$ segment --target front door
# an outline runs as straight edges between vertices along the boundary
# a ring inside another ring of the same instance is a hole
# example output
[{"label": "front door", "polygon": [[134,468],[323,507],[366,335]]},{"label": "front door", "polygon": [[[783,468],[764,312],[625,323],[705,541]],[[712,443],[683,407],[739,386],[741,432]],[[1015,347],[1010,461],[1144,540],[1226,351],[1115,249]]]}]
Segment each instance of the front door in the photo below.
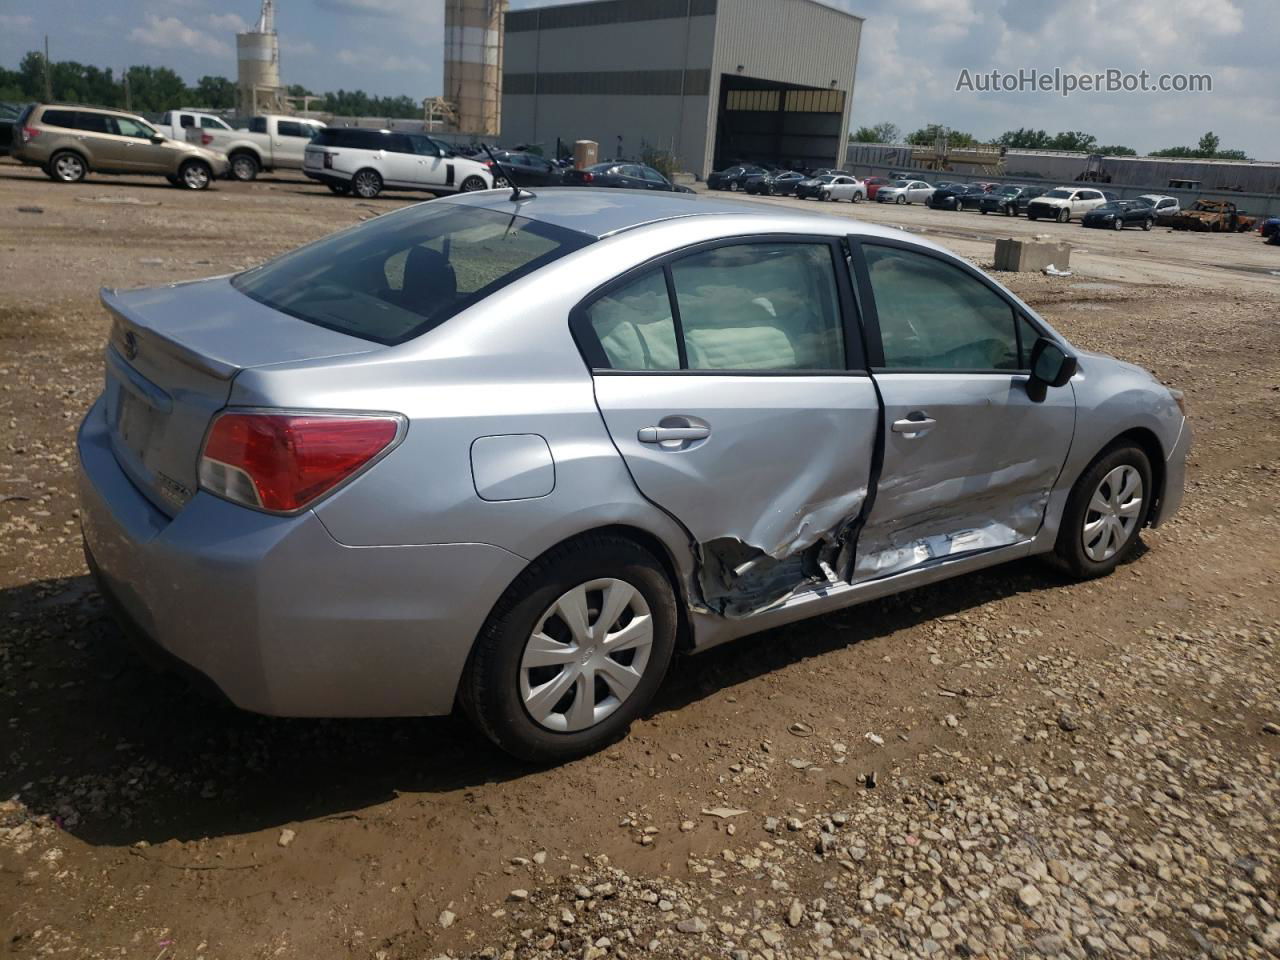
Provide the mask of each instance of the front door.
[{"label": "front door", "polygon": [[152,138],[157,132],[149,126],[125,116],[117,116],[109,119],[115,126],[122,144],[122,152],[128,163],[128,170],[142,172],[170,172],[173,149],[163,141],[158,144],[152,142]]},{"label": "front door", "polygon": [[978,275],[948,257],[881,241],[862,241],[855,259],[867,325],[872,371],[884,402],[884,454],[873,503],[858,541],[854,583],[898,573],[964,554],[1030,541],[1041,527],[1050,492],[1066,459],[1074,429],[1074,394],[1070,385],[1050,390],[1044,402],[1032,403],[1025,390],[1030,349],[1039,332],[1004,295]]},{"label": "front door", "polygon": [[701,602],[726,616],[749,616],[799,591],[837,582],[850,562],[849,539],[866,499],[879,416],[875,389],[863,366],[841,251],[826,238],[790,238],[708,244],[626,277],[574,313],[574,332],[594,371],[595,395],[608,429],[641,492],[687,528],[700,559]]},{"label": "front door", "polygon": [[448,165],[443,155],[443,148],[430,138],[420,135],[408,135],[411,144],[415,169],[413,173],[414,185],[427,188],[442,186],[446,186]]}]

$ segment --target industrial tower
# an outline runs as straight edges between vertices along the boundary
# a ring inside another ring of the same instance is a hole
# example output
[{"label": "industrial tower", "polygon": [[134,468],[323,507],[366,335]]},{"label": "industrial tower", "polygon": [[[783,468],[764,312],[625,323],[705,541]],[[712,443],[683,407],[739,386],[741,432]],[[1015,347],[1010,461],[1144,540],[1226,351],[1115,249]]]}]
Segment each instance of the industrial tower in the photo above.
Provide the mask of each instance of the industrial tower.
[{"label": "industrial tower", "polygon": [[288,112],[288,105],[280,77],[278,37],[274,26],[274,0],[262,0],[261,14],[253,30],[237,34],[238,82],[237,110],[242,116],[251,116],[262,113]]}]

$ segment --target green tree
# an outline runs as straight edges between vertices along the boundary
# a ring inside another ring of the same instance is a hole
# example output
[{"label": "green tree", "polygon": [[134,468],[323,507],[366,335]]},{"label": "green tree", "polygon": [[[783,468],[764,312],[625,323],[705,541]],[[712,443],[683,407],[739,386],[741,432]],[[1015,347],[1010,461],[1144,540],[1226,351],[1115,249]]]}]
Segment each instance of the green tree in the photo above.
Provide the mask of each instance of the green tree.
[{"label": "green tree", "polygon": [[1056,150],[1091,153],[1096,152],[1097,142],[1096,137],[1081,131],[1064,131],[1055,135],[1047,146]]},{"label": "green tree", "polygon": [[231,109],[236,106],[237,90],[234,82],[225,77],[207,75],[201,77],[190,93],[190,99],[194,104],[210,109]]},{"label": "green tree", "polygon": [[897,143],[901,135],[900,130],[895,124],[886,121],[870,126],[862,126],[849,137],[852,142],[871,143]]},{"label": "green tree", "polygon": [[1204,134],[1199,140],[1197,150],[1202,156],[1209,157],[1215,157],[1219,151],[1220,145],[1220,138],[1211,131]]},{"label": "green tree", "polygon": [[[907,135],[906,140],[908,144],[919,146],[932,146],[945,128],[937,124],[930,124]],[[979,142],[972,134],[962,131],[947,129],[946,136],[949,147],[954,148],[961,148],[975,145]]]},{"label": "green tree", "polygon": [[1106,155],[1121,156],[1137,156],[1137,151],[1129,147],[1121,145],[1105,145],[1097,147],[1095,152]]},{"label": "green tree", "polygon": [[996,142],[1007,147],[1018,149],[1041,149],[1048,148],[1052,139],[1046,131],[1029,128],[1019,128],[1002,133]]}]

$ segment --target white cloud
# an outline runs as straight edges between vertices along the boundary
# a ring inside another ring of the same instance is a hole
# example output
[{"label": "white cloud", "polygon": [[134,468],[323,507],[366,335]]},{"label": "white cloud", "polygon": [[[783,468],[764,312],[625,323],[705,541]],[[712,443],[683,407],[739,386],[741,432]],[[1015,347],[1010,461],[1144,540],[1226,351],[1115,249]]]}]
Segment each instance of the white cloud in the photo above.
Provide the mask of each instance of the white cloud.
[{"label": "white cloud", "polygon": [[188,26],[175,17],[160,17],[148,14],[145,25],[134,27],[130,34],[130,40],[147,46],[172,50],[183,49],[214,56],[228,56],[232,52],[229,44],[197,29]]},{"label": "white cloud", "polygon": [[298,40],[288,36],[282,36],[279,41],[281,50],[285,55],[302,57],[314,55],[317,51],[316,47],[310,40]]},{"label": "white cloud", "polygon": [[248,31],[249,26],[245,20],[233,11],[223,14],[210,14],[206,16],[206,21],[210,27],[218,31],[239,33]]},{"label": "white cloud", "polygon": [[440,4],[424,2],[424,0],[315,0],[316,6],[322,10],[360,17],[417,21],[437,19],[440,15]]},{"label": "white cloud", "polygon": [[25,32],[29,31],[33,23],[33,18],[27,15],[11,14],[0,14],[0,30],[19,32]]},{"label": "white cloud", "polygon": [[342,48],[336,54],[337,61],[346,66],[378,70],[388,72],[420,72],[430,69],[425,60],[414,57],[405,57],[389,54],[383,50],[368,48],[354,49]]}]

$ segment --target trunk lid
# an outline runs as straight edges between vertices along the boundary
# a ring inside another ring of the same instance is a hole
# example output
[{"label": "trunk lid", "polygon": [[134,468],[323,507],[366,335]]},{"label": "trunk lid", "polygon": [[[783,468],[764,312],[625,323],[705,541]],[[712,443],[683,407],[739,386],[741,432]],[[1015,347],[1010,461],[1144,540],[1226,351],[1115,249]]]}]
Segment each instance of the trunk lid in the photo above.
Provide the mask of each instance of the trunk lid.
[{"label": "trunk lid", "polygon": [[249,367],[370,352],[379,345],[305,322],[269,308],[234,290],[228,277],[125,292],[103,289],[100,296],[113,321],[106,352],[104,395],[113,451],[123,470],[160,510],[174,516],[196,492],[199,460],[205,432],[214,414],[226,405],[236,373]]}]

